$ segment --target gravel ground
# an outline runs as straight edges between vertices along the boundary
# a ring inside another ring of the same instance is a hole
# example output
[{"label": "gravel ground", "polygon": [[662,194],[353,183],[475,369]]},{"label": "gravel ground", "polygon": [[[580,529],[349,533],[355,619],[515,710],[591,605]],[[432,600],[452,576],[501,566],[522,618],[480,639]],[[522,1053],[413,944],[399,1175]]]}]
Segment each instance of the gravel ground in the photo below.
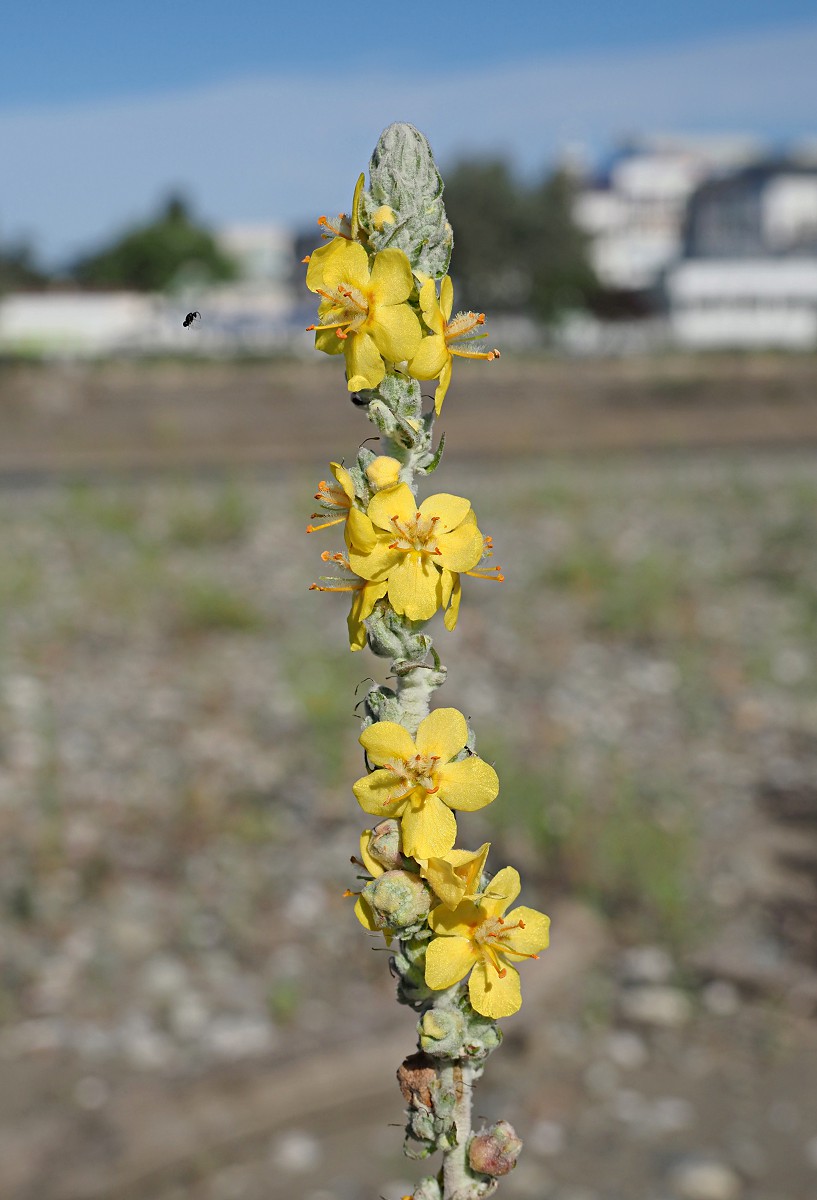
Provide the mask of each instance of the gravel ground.
[{"label": "gravel ground", "polygon": [[[374,663],[345,649],[345,600],[306,592],[327,542],[302,534],[317,479],[284,466],[275,473],[6,488],[1,495],[0,596],[6,616],[0,649],[0,1059],[0,1192],[16,1200],[106,1197],[350,1200],[403,1194],[417,1174],[399,1158],[400,1101],[390,1077],[395,1040],[412,1049],[411,1016],[395,1008],[384,954],[372,952],[342,897],[362,820],[348,787],[360,772],[353,693]],[[463,821],[466,844],[493,839],[492,866],[519,865],[529,902],[564,916],[558,980],[526,970],[529,1001],[485,1075],[484,1105],[517,1121],[530,1149],[505,1191],[530,1200],[802,1200],[817,1192],[817,1113],[813,1097],[817,887],[817,681],[815,677],[817,457],[793,451],[442,464],[435,486],[470,496],[508,577],[502,587],[470,580],[458,630],[437,640],[451,674],[443,699],[471,714],[481,754],[496,762],[504,791],[494,806]],[[348,1071],[383,1043],[392,1057],[380,1083],[366,1070],[349,1092]],[[287,1118],[279,1097],[300,1078],[314,1081]],[[221,1104],[224,1112],[178,1128],[170,1118]]]}]

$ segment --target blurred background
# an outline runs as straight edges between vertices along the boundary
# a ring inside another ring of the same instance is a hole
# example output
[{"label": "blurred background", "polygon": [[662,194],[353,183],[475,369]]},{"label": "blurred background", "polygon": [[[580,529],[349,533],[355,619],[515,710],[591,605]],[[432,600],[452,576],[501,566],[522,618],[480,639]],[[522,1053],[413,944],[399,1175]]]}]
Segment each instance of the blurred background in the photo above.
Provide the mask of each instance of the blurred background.
[{"label": "blurred background", "polygon": [[303,535],[328,458],[350,458],[370,431],[348,401],[337,361],[318,361],[304,326],[315,318],[299,260],[317,244],[316,216],[344,211],[383,126],[408,119],[430,138],[446,182],[457,306],[485,310],[499,363],[458,363],[440,423],[448,446],[434,489],[469,495],[507,576],[501,588],[473,581],[456,631],[437,642],[450,672],[444,700],[468,713],[503,785],[497,804],[461,822],[463,844],[492,840],[492,867],[519,866],[526,902],[552,914],[553,947],[523,974],[524,1003],[479,1088],[477,1113],[513,1121],[528,1147],[501,1194],[520,1200],[807,1200],[817,1194],[817,562],[817,20],[812,2],[575,3],[558,11],[527,3],[503,13],[478,0],[463,11],[276,10],[262,3],[32,3],[3,12],[0,49],[0,1196],[22,1200],[398,1200],[425,1170],[401,1157],[402,1102],[392,1073],[414,1046],[414,1016],[396,1006],[385,955],[363,935],[343,897],[362,820],[349,788],[361,770],[354,690],[382,665],[345,648],[345,600],[306,592],[332,539]]}]

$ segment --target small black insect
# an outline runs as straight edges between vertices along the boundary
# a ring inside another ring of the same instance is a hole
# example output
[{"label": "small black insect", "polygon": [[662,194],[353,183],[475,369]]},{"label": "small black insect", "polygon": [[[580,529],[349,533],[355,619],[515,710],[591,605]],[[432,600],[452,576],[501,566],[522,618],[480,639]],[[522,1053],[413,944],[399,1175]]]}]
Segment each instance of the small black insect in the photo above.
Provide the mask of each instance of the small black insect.
[{"label": "small black insect", "polygon": [[201,314],[197,310],[192,312],[188,312],[183,322],[183,327],[186,328],[190,327],[197,318],[201,320]]}]

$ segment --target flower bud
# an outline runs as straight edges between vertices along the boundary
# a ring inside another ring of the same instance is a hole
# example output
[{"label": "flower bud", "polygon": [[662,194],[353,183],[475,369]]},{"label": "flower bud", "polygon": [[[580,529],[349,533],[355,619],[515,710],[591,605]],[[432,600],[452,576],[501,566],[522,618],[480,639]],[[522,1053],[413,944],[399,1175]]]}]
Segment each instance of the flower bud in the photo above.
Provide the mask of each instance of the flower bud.
[{"label": "flower bud", "polygon": [[515,1167],[522,1148],[522,1142],[508,1121],[500,1120],[488,1128],[482,1130],[471,1140],[468,1151],[470,1166],[475,1172],[493,1177],[505,1176]]},{"label": "flower bud", "polygon": [[382,455],[373,459],[366,468],[366,476],[375,489],[380,489],[397,483],[401,466],[398,460],[389,456]]},{"label": "flower bud", "polygon": [[466,1026],[465,1017],[458,1008],[429,1008],[423,1015],[418,1025],[419,1040],[422,1048],[428,1054],[439,1057],[458,1057]]},{"label": "flower bud", "polygon": [[392,208],[388,205],[383,204],[371,214],[372,224],[376,230],[382,231],[385,226],[392,225],[396,222],[396,217]]},{"label": "flower bud", "polygon": [[369,836],[368,851],[372,858],[389,870],[402,866],[404,859],[401,848],[400,823],[395,819],[386,819],[373,828]]},{"label": "flower bud", "polygon": [[401,934],[422,925],[432,905],[432,894],[426,884],[416,875],[400,870],[391,870],[366,884],[361,894],[370,906],[377,926],[382,929]]},{"label": "flower bud", "polygon": [[[364,193],[363,206],[371,244],[376,251],[388,246],[402,248],[407,254],[414,270],[431,277],[441,278],[447,270],[453,244],[452,230],[447,220],[442,199],[443,185],[427,140],[415,127],[405,123],[396,123],[383,130],[370,161],[370,192]],[[391,210],[393,221],[383,220],[385,207]]]}]

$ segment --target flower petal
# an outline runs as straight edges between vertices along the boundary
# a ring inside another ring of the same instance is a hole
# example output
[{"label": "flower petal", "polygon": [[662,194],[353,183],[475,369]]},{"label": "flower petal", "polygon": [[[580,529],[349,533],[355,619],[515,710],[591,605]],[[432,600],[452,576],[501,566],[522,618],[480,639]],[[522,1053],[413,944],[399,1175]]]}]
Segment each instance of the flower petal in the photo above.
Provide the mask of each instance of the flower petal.
[{"label": "flower petal", "polygon": [[[440,800],[436,794],[425,794],[419,804],[412,798],[412,803],[407,805],[402,817],[401,829],[403,852],[409,857],[426,859],[434,857],[441,857],[452,848],[456,839],[457,827],[453,814]],[[390,811],[383,815],[393,815]]]},{"label": "flower petal", "polygon": [[453,284],[450,277],[447,275],[442,278],[440,289],[440,309],[446,323],[450,318],[453,307]]},{"label": "flower petal", "polygon": [[329,354],[339,354],[343,352],[344,348],[344,342],[338,338],[335,328],[322,330],[318,328],[315,334],[315,348],[320,351]]},{"label": "flower petal", "polygon": [[438,756],[441,764],[446,764],[464,748],[468,735],[467,723],[462,713],[454,708],[439,708],[430,713],[419,725],[416,738],[417,750],[426,757]]},{"label": "flower petal", "polygon": [[445,396],[449,388],[452,376],[453,364],[453,358],[449,355],[447,362],[444,364],[439,377],[439,384],[435,391],[435,413],[439,417]]},{"label": "flower petal", "polygon": [[444,934],[456,934],[470,939],[478,926],[484,921],[485,917],[482,906],[465,899],[452,911],[442,905],[436,907],[429,913],[428,920],[429,926],[435,933]]},{"label": "flower petal", "polygon": [[525,927],[510,930],[503,934],[501,948],[502,954],[508,954],[513,959],[515,953],[524,958],[538,953],[549,946],[549,934],[550,920],[548,916],[525,906],[520,906],[505,915],[505,921],[508,926],[521,921]]},{"label": "flower petal", "polygon": [[325,280],[325,272],[328,265],[341,249],[345,239],[335,238],[330,241],[322,244],[311,253],[307,267],[306,278],[306,286],[314,292],[329,290]]},{"label": "flower petal", "polygon": [[503,964],[505,975],[501,978],[494,967],[481,960],[476,964],[469,981],[469,995],[472,1007],[480,1014],[494,1019],[509,1016],[518,1011],[522,1004],[519,974],[513,966]]},{"label": "flower petal", "polygon": [[397,484],[380,490],[372,497],[367,510],[368,516],[375,525],[395,536],[394,520],[404,523],[414,521],[417,511],[416,500],[410,488],[404,483]]},{"label": "flower petal", "polygon": [[491,803],[499,793],[499,780],[495,769],[475,754],[462,760],[445,764],[438,767],[436,777],[439,783],[439,797],[451,808],[464,811],[476,811]]},{"label": "flower petal", "polygon": [[347,387],[349,391],[375,388],[385,376],[386,372],[382,356],[370,334],[350,331],[344,343],[344,352],[346,360],[347,378]]},{"label": "flower petal", "polygon": [[376,922],[371,908],[368,902],[361,895],[355,903],[354,910],[356,917],[363,927],[372,932],[379,932],[380,928]]},{"label": "flower petal", "polygon": [[457,623],[462,593],[460,578],[460,574],[453,574],[454,582],[451,594],[451,598],[444,615],[444,625],[447,630],[453,631]]},{"label": "flower petal", "polygon": [[457,528],[443,534],[437,543],[440,551],[439,565],[454,572],[466,572],[474,568],[480,561],[484,552],[484,538],[476,523],[476,517],[471,512]]},{"label": "flower petal", "polygon": [[379,877],[385,870],[384,866],[371,856],[368,849],[372,832],[372,830],[367,829],[360,834],[359,851],[360,857],[365,867],[373,878]]},{"label": "flower petal", "polygon": [[445,366],[450,360],[450,353],[443,337],[438,335],[424,337],[409,364],[409,374],[416,379],[425,380],[439,378]]},{"label": "flower petal", "polygon": [[419,509],[420,514],[425,517],[437,517],[439,521],[439,528],[445,533],[457,528],[466,518],[471,510],[471,502],[466,498],[444,493],[439,493],[427,498],[420,504]]},{"label": "flower petal", "polygon": [[365,555],[371,552],[377,543],[377,536],[374,526],[368,516],[352,506],[349,512],[345,529],[346,544],[351,550],[352,546]]},{"label": "flower petal", "polygon": [[416,755],[417,748],[408,730],[397,722],[387,721],[379,721],[368,726],[359,736],[359,741],[365,750],[370,760],[379,767],[391,762],[407,761]]},{"label": "flower petal", "polygon": [[371,266],[370,285],[375,294],[375,301],[377,305],[395,306],[407,300],[413,290],[414,282],[410,263],[405,253],[401,250],[394,248],[383,250],[377,253]]},{"label": "flower petal", "polygon": [[[353,787],[354,794],[363,811],[382,819],[399,816],[407,806],[409,798],[404,795],[400,796],[399,791],[401,780],[394,772],[384,769],[379,769],[356,781]],[[396,792],[400,798],[393,800],[389,799]]]},{"label": "flower petal", "polygon": [[367,552],[360,551],[353,545],[349,547],[349,561],[351,569],[362,578],[374,582],[386,581],[391,571],[401,560],[401,551],[390,548],[387,537],[383,535],[379,535],[373,547]]},{"label": "flower petal", "polygon": [[480,906],[488,917],[502,915],[509,904],[513,902],[519,894],[521,889],[521,883],[519,875],[515,868],[509,866],[502,869],[491,879],[480,900]]},{"label": "flower petal", "polygon": [[318,285],[323,291],[333,292],[339,285],[353,286],[362,290],[368,289],[370,282],[369,261],[367,252],[360,243],[350,241],[344,238],[337,238],[328,244],[325,254],[320,249],[312,255],[307,271],[307,286],[309,286],[310,270],[315,259],[319,259],[318,271],[320,278]]},{"label": "flower petal", "polygon": [[367,582],[365,586],[354,593],[351,607],[347,619],[347,625],[350,641],[350,647],[353,651],[363,649],[367,643],[367,634],[364,621],[370,615],[377,600],[383,597],[387,590],[388,584],[386,580],[379,583],[373,583]]},{"label": "flower petal", "polygon": [[426,949],[425,972],[425,980],[428,987],[437,990],[441,990],[451,987],[462,979],[475,964],[476,957],[469,941],[460,936],[433,938]]},{"label": "flower petal", "polygon": [[331,462],[330,467],[337,481],[348,499],[353,502],[355,498],[355,488],[354,481],[350,473],[342,464],[335,462]]},{"label": "flower petal", "polygon": [[401,304],[377,308],[374,320],[367,329],[382,356],[390,362],[400,362],[413,357],[421,344],[422,332],[418,318],[408,305]]},{"label": "flower petal", "polygon": [[444,858],[436,857],[429,859],[425,867],[421,868],[421,875],[428,882],[435,894],[446,908],[453,911],[464,897],[466,888],[465,881],[456,873],[453,865]]},{"label": "flower petal", "polygon": [[433,334],[442,336],[444,332],[444,315],[441,311],[437,296],[435,280],[429,278],[422,284],[419,294],[419,301],[424,320],[427,326],[432,330]]},{"label": "flower petal", "polygon": [[401,554],[401,560],[389,571],[388,586],[388,599],[395,611],[413,621],[429,620],[440,606],[440,573],[428,556],[415,551]]},{"label": "flower petal", "polygon": [[444,905],[451,910],[455,909],[465,896],[475,894],[489,849],[489,843],[485,843],[477,852],[453,849],[445,857],[429,859],[425,867],[421,867],[421,874],[427,881]]}]

